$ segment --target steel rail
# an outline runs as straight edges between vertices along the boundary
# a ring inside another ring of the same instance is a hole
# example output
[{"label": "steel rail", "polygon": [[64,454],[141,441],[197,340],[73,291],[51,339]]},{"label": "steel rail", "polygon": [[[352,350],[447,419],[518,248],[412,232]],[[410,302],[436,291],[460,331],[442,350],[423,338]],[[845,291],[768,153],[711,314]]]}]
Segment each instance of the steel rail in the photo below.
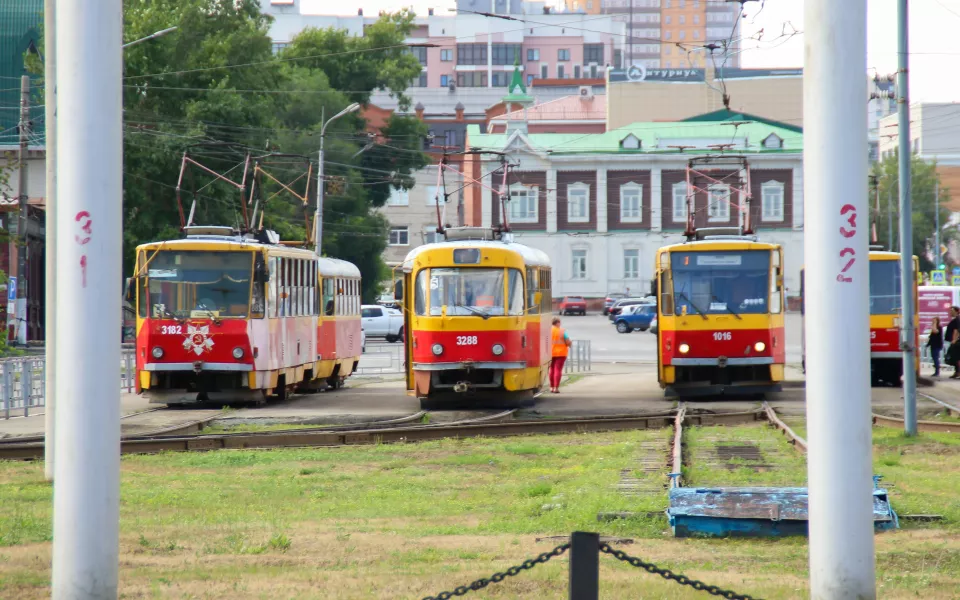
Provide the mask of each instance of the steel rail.
[{"label": "steel rail", "polygon": [[918,395],[926,399],[934,402],[941,405],[949,410],[954,412],[960,416],[960,407],[955,406],[924,393],[918,391]]},{"label": "steel rail", "polygon": [[[148,437],[164,435],[182,435],[190,433],[199,432],[206,423],[220,417],[226,411],[220,410],[213,415],[209,415],[199,418],[150,429],[136,434],[123,436],[123,439],[141,437]],[[7,444],[18,444],[32,442],[43,442],[45,435],[32,435],[30,436],[14,436],[0,439],[0,446]],[[169,409],[158,407],[121,416],[121,421],[146,414]]]},{"label": "steel rail", "polygon": [[775,427],[785,434],[788,438],[789,443],[799,450],[805,453],[807,452],[807,442],[795,432],[779,418],[774,410],[767,402],[763,402],[763,407],[767,420]]},{"label": "steel rail", "polygon": [[[675,414],[598,419],[544,420],[511,421],[503,423],[484,423],[391,428],[370,431],[312,432],[295,433],[267,432],[260,434],[216,435],[125,439],[121,441],[121,454],[146,454],[162,452],[202,451],[221,449],[259,449],[293,447],[333,447],[353,445],[416,442],[451,438],[498,437],[538,434],[577,433],[655,429],[669,427],[674,421]],[[27,460],[43,458],[43,443],[23,443],[0,445],[0,459]],[[752,411],[697,416],[698,423],[703,425],[752,423],[756,421],[761,413]]]},{"label": "steel rail", "polygon": [[682,466],[682,427],[686,412],[686,404],[680,403],[678,410],[673,422],[674,432],[672,454],[671,474],[670,488],[681,488]]},{"label": "steel rail", "polygon": [[[941,422],[933,421],[917,421],[918,432],[935,432],[960,433],[960,423]],[[887,427],[900,428],[904,428],[904,420],[900,418],[872,413],[872,424]]]}]

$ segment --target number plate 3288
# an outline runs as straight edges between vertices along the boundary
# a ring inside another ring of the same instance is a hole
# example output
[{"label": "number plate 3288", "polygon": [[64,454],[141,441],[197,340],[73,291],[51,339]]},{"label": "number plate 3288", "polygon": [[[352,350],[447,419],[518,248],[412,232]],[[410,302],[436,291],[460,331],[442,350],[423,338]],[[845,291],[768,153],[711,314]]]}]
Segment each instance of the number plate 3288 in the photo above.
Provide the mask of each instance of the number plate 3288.
[{"label": "number plate 3288", "polygon": [[461,346],[478,345],[478,336],[457,336],[456,341],[456,345]]}]

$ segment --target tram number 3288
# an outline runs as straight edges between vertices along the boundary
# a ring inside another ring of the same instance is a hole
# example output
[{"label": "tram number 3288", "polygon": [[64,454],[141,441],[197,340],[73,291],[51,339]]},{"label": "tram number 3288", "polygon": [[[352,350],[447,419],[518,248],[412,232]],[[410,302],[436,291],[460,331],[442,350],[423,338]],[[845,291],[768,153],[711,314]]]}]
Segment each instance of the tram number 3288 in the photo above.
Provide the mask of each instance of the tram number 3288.
[{"label": "tram number 3288", "polygon": [[478,336],[457,336],[456,341],[457,346],[478,345]]},{"label": "tram number 3288", "polygon": [[713,334],[713,341],[730,341],[732,338],[732,333],[728,331],[724,332],[716,331]]}]

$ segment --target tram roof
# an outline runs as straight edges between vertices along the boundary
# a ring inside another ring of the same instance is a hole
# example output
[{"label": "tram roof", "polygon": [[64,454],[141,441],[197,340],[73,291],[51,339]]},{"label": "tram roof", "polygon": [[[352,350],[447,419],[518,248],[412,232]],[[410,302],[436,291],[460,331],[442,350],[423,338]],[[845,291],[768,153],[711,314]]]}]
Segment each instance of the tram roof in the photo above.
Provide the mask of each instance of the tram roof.
[{"label": "tram roof", "polygon": [[254,240],[237,236],[194,236],[187,238],[152,242],[141,245],[137,248],[160,249],[175,249],[183,247],[197,248],[204,247],[214,250],[236,250],[251,251],[264,248],[302,256],[302,258],[316,258],[321,274],[327,276],[361,277],[360,271],[353,263],[340,259],[328,257],[317,257],[313,251],[305,248],[267,244]]},{"label": "tram roof", "polygon": [[426,244],[413,249],[408,253],[404,261],[404,269],[409,270],[414,259],[423,252],[436,250],[466,248],[475,248],[504,249],[518,253],[528,266],[550,266],[550,258],[544,251],[514,242],[474,240],[456,240],[458,241],[440,242]]},{"label": "tram roof", "polygon": [[661,247],[660,250],[674,251],[693,248],[699,250],[708,250],[712,248],[720,250],[734,250],[738,249],[749,250],[760,250],[771,249],[781,247],[781,245],[776,243],[764,242],[748,239],[740,239],[726,238],[724,239],[712,239],[692,241],[688,241]]}]

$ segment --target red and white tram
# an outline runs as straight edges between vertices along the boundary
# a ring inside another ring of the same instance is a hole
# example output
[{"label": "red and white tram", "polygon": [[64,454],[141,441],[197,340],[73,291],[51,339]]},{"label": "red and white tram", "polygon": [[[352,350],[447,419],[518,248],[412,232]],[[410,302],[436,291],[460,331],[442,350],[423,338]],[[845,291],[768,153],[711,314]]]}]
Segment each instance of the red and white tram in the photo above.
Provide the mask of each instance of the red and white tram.
[{"label": "red and white tram", "polygon": [[228,227],[188,227],[186,239],[157,242],[138,246],[135,278],[137,391],[154,403],[179,404],[198,402],[261,402],[269,396],[283,397],[288,391],[339,387],[356,368],[361,353],[360,274],[355,265],[342,260],[318,257],[309,250],[281,245],[273,234],[237,235]]}]

